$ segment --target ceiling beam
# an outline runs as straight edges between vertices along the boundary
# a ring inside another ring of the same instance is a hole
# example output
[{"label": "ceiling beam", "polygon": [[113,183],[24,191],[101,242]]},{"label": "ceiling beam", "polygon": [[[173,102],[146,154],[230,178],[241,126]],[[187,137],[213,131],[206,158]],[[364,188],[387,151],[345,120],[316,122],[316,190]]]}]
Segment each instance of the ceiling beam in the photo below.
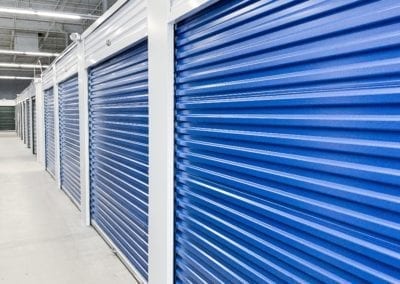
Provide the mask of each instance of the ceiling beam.
[{"label": "ceiling beam", "polygon": [[[44,39],[43,37],[42,43],[41,43],[39,48],[41,49],[46,41],[48,37],[50,32],[49,30],[52,26],[56,24],[56,21],[53,21],[49,27],[46,33]],[[56,6],[54,10],[57,10],[60,4],[62,3],[61,0],[58,0],[56,4]],[[62,6],[61,11],[63,8]]]},{"label": "ceiling beam", "polygon": [[59,23],[55,23],[50,29],[49,23],[53,23],[54,21],[31,20],[23,19],[17,19],[15,27],[12,21],[10,21],[10,18],[0,16],[0,29],[17,30],[29,31],[34,32],[46,32],[50,30],[50,32],[66,33],[77,32],[83,32],[84,27],[82,23],[78,24],[68,23],[63,24]]}]

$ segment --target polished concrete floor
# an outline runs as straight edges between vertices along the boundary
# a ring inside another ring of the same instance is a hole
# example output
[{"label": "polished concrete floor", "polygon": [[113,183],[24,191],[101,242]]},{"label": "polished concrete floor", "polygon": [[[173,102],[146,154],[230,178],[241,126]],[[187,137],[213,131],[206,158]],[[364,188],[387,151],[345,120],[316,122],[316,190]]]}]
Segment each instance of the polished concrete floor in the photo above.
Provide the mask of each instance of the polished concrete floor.
[{"label": "polished concrete floor", "polygon": [[133,277],[96,232],[92,228],[82,226],[79,213],[72,203],[63,192],[57,190],[55,182],[47,173],[42,170],[31,153],[14,133],[0,133],[0,283],[15,284],[87,284],[103,284],[135,283]]}]

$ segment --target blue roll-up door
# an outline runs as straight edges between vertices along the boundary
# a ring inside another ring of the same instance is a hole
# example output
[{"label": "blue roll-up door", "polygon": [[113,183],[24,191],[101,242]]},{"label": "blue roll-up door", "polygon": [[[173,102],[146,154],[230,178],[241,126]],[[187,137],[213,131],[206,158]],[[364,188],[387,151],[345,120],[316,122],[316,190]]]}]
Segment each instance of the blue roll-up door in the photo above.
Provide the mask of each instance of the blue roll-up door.
[{"label": "blue roll-up door", "polygon": [[400,40],[399,34],[400,6],[398,1],[241,1],[221,1],[177,24],[176,37],[176,283],[265,283],[269,282],[340,283],[400,283]]},{"label": "blue roll-up door", "polygon": [[31,107],[29,98],[26,102],[26,118],[27,136],[26,143],[28,148],[32,147],[31,146]]},{"label": "blue roll-up door", "polygon": [[27,142],[27,116],[26,118],[27,110],[26,101],[25,101],[21,104],[23,104],[23,139],[25,145]]},{"label": "blue roll-up door", "polygon": [[45,116],[45,154],[46,170],[55,178],[55,128],[54,99],[53,88],[44,91]]},{"label": "blue roll-up door", "polygon": [[23,103],[20,103],[19,106],[19,116],[20,120],[19,118],[20,132],[20,137],[22,141],[23,139]]},{"label": "blue roll-up door", "polygon": [[148,116],[147,41],[139,44],[90,70],[89,79],[90,141],[90,164],[91,216],[92,220],[107,236],[129,261],[140,276],[147,280],[148,254]]},{"label": "blue roll-up door", "polygon": [[22,135],[21,122],[21,103],[19,103],[16,108],[17,112],[17,117],[18,131],[18,135],[21,139]]},{"label": "blue roll-up door", "polygon": [[79,123],[79,99],[78,76],[74,76],[69,79],[59,84],[59,119],[60,125],[59,129],[60,133],[60,171],[61,187],[72,199],[79,208],[81,203],[80,178],[80,146]]},{"label": "blue roll-up door", "polygon": [[33,139],[32,148],[32,152],[35,156],[37,153],[37,131],[36,124],[37,126],[36,115],[36,97],[33,97],[32,100],[32,132]]}]

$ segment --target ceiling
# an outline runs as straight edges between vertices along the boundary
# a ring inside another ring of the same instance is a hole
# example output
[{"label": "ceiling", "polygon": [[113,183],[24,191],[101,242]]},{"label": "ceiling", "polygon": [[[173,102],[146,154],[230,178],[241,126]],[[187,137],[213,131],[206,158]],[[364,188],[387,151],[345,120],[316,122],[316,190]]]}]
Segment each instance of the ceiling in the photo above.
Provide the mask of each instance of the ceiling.
[{"label": "ceiling", "polygon": [[[19,38],[37,36],[39,45],[39,51],[48,52],[62,52],[71,42],[69,35],[74,32],[81,33],[94,22],[91,20],[72,20],[45,18],[34,16],[6,14],[0,12],[0,49],[4,49],[15,50],[15,40],[16,34]],[[116,2],[116,0],[0,0],[0,7],[27,8],[38,10],[65,12],[80,14],[88,14],[100,16],[106,9]],[[15,63],[36,63],[49,64],[54,58],[44,58],[28,56],[0,55],[0,62]],[[0,67],[0,76],[27,76],[31,77],[38,74],[40,70],[9,68]]]}]

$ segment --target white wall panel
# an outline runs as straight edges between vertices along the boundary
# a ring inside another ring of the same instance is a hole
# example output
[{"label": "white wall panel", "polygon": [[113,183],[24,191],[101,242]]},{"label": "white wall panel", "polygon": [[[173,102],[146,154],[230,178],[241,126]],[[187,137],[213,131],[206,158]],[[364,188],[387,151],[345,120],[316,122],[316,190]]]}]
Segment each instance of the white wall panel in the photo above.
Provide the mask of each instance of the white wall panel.
[{"label": "white wall panel", "polygon": [[16,100],[8,100],[2,99],[4,100],[0,100],[0,106],[15,106],[16,104]]},{"label": "white wall panel", "polygon": [[214,3],[218,1],[219,0],[171,0],[171,7],[170,12],[169,21],[173,23],[198,11],[205,8],[205,7]]},{"label": "white wall panel", "polygon": [[43,90],[45,90],[53,86],[54,83],[53,78],[54,74],[53,67],[50,68],[43,72],[42,77],[42,84]]},{"label": "white wall panel", "polygon": [[63,81],[70,77],[78,72],[78,64],[77,49],[77,45],[75,44],[68,49],[68,51],[57,61],[56,66],[56,70],[57,74],[56,78],[58,83]]},{"label": "white wall panel", "polygon": [[85,34],[83,35],[85,43],[85,52],[86,56],[85,65],[87,67],[94,65],[115,53],[131,45],[141,39],[147,36],[147,25],[146,12],[147,6],[145,0],[133,0],[127,2],[117,10],[106,20],[89,34]]}]

